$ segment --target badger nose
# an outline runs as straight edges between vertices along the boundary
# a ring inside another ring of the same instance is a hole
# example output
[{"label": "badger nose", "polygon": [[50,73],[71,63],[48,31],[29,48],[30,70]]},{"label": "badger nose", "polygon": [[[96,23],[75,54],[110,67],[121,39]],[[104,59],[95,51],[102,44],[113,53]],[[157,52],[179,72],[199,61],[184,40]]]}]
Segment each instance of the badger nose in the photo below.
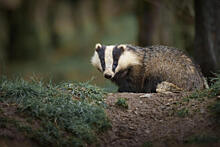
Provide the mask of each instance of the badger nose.
[{"label": "badger nose", "polygon": [[108,74],[104,74],[104,77],[108,79],[111,79],[112,77],[112,76]]}]

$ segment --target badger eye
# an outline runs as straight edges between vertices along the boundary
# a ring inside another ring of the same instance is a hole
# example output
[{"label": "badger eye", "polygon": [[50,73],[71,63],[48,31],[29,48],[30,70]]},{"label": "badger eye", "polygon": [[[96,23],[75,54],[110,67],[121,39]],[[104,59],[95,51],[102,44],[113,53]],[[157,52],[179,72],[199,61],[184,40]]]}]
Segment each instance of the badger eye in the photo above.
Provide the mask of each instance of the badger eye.
[{"label": "badger eye", "polygon": [[117,66],[117,64],[113,64],[112,69],[115,73],[115,70]]}]

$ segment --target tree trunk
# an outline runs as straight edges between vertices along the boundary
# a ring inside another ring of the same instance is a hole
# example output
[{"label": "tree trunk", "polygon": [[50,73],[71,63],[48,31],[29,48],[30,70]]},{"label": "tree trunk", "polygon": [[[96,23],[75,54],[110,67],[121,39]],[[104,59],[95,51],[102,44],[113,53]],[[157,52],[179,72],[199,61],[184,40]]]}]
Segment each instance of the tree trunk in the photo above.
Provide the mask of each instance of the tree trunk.
[{"label": "tree trunk", "polygon": [[7,57],[9,61],[26,60],[39,59],[42,55],[45,50],[49,48],[50,43],[50,39],[48,37],[47,26],[46,17],[47,19],[46,13],[47,15],[47,1],[41,2],[36,1],[32,0],[23,0],[21,4],[18,8],[11,10],[6,9],[4,12],[5,12],[6,17],[8,24],[8,43],[6,49],[7,47]]},{"label": "tree trunk", "polygon": [[200,66],[205,76],[210,77],[208,76],[213,76],[211,72],[218,72],[216,71],[220,69],[220,57],[219,59],[220,53],[220,5],[220,1],[218,0],[196,0],[194,1],[195,13],[195,21],[196,19],[195,26],[195,32],[196,30],[195,37],[195,46],[194,55],[195,59]]},{"label": "tree trunk", "polygon": [[19,59],[25,60],[23,59],[31,59],[37,55],[37,44],[33,44],[37,41],[34,25],[34,24],[29,22],[33,22],[33,16],[31,16],[31,12],[34,11],[30,9],[30,3],[24,0],[20,7],[14,10],[10,10],[6,11],[7,21],[8,21],[9,37],[7,49],[7,52],[8,60],[11,61]]},{"label": "tree trunk", "polygon": [[139,25],[138,28],[139,29],[138,34],[138,45],[143,46],[145,46],[152,45],[153,41],[153,38],[155,30],[156,29],[155,26],[158,14],[158,9],[156,5],[150,1],[138,0],[137,1],[136,12],[138,24]]}]

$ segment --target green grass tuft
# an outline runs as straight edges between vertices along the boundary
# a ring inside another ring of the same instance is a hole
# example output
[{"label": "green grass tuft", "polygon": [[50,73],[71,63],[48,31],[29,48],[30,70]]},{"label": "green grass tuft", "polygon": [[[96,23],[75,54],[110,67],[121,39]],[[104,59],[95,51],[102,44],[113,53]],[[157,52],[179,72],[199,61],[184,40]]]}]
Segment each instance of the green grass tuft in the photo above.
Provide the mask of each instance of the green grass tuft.
[{"label": "green grass tuft", "polygon": [[128,109],[128,105],[126,99],[124,98],[118,98],[118,101],[117,99],[116,105],[118,105],[120,107]]},{"label": "green grass tuft", "polygon": [[[7,78],[2,78],[0,81],[0,102],[11,104],[16,104],[18,108],[17,111],[18,114],[24,114],[31,118],[27,118],[27,122],[31,122],[31,119],[35,120],[39,123],[40,127],[36,129],[34,129],[33,133],[28,135],[28,136],[44,145],[62,146],[63,145],[83,146],[87,144],[91,144],[96,142],[96,135],[110,127],[110,123],[105,113],[103,108],[104,104],[104,91],[97,87],[93,86],[88,83],[63,83],[58,85],[54,85],[50,82],[51,83],[46,83],[32,79],[31,82],[26,81],[21,78],[17,78],[12,80],[8,80]],[[14,125],[15,127],[20,128],[18,125]]]},{"label": "green grass tuft", "polygon": [[183,108],[177,111],[177,115],[180,117],[185,117],[189,115],[189,110],[187,108]]}]

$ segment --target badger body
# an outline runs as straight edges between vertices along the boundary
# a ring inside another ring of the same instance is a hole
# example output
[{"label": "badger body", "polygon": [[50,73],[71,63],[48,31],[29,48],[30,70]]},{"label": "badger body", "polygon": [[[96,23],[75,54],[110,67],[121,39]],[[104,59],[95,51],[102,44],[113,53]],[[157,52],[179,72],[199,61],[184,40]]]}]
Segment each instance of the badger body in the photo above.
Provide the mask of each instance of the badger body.
[{"label": "badger body", "polygon": [[148,92],[156,92],[158,85],[164,82],[169,83],[184,91],[192,91],[198,89],[203,89],[208,87],[205,79],[199,69],[188,56],[185,55],[182,51],[172,47],[162,46],[152,46],[143,48],[141,47],[123,44],[121,45],[109,45],[107,46],[96,43],[95,52],[91,60],[92,65],[102,72],[105,78],[109,79],[113,82],[119,87],[118,92],[139,92],[143,93]]}]

